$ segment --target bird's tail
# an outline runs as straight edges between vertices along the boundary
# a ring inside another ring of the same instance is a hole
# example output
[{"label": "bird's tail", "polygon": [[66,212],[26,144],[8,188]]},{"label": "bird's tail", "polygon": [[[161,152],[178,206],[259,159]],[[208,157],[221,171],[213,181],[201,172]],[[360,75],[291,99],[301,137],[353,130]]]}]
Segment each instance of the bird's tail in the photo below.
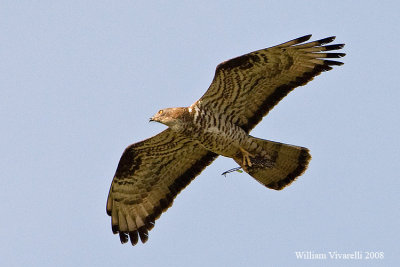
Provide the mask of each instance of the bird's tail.
[{"label": "bird's tail", "polygon": [[249,153],[250,164],[245,160],[243,153],[240,153],[233,158],[248,174],[267,187],[276,190],[280,190],[291,183],[306,170],[311,157],[307,148],[285,144],[257,138],[251,137],[256,146],[252,145],[251,147],[255,149],[245,150]]}]

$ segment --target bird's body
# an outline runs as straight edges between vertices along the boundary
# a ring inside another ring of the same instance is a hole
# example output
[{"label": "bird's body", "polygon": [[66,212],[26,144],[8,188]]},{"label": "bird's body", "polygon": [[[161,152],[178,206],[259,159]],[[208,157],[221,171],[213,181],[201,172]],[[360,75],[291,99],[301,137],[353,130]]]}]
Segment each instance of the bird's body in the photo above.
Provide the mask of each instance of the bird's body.
[{"label": "bird's body", "polygon": [[207,166],[219,155],[231,158],[242,167],[244,171],[268,188],[279,190],[290,184],[305,171],[311,158],[308,148],[280,143],[254,137],[248,134],[274,106],[294,88],[305,84],[321,73],[344,63],[324,59],[343,57],[344,53],[325,53],[328,51],[341,49],[344,45],[323,45],[334,41],[334,36],[304,44],[312,35],[308,35],[276,46],[254,52],[229,60],[218,65],[213,81],[205,94],[191,106],[187,107],[162,109],[150,119],[165,124],[168,128],[157,135],[127,147],[120,160],[111,186],[107,204],[107,212],[111,217],[112,231],[119,234],[121,242],[125,243],[130,239],[133,245],[137,244],[139,236],[143,244],[148,238],[148,231],[152,229],[156,220],[172,203],[177,194],[184,188]]},{"label": "bird's body", "polygon": [[170,128],[178,134],[180,134],[193,141],[198,143],[206,149],[223,156],[228,157],[232,157],[239,152],[239,147],[244,146],[249,142],[248,134],[244,130],[231,122],[228,117],[223,114],[219,116],[211,110],[207,110],[207,108],[198,108],[201,104],[197,102],[188,108],[181,108],[185,111],[180,116],[176,118],[176,124]]}]

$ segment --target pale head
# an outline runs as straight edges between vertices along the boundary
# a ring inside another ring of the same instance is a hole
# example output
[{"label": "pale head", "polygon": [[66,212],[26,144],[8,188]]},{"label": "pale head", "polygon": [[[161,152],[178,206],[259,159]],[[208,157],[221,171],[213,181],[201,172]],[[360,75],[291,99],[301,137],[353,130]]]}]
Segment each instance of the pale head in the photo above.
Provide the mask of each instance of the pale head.
[{"label": "pale head", "polygon": [[168,108],[159,110],[151,119],[150,117],[150,121],[155,121],[166,125],[170,127],[174,127],[181,125],[185,122],[185,118],[187,114],[188,113],[187,108],[179,107],[177,108]]}]

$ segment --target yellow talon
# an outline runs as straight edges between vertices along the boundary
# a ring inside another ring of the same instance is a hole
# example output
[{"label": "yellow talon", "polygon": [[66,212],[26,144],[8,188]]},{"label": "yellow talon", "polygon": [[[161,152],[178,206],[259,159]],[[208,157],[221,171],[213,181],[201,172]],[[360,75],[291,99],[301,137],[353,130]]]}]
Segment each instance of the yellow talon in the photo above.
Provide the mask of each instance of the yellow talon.
[{"label": "yellow talon", "polygon": [[243,164],[244,170],[246,166],[247,166],[251,167],[252,165],[250,158],[250,157],[254,157],[255,156],[249,153],[249,152],[245,150],[241,147],[239,147],[240,150],[242,154],[243,158]]}]

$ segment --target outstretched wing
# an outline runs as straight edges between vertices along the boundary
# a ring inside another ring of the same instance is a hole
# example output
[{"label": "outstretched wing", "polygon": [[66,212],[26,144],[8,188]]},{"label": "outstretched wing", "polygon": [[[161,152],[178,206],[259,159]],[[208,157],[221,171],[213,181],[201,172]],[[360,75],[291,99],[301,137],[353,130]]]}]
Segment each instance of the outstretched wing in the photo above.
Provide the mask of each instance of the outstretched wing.
[{"label": "outstretched wing", "polygon": [[217,66],[214,79],[208,90],[194,105],[204,108],[210,109],[217,114],[224,114],[231,118],[232,122],[241,127],[248,132],[284,97],[295,88],[305,84],[324,71],[331,70],[333,65],[342,65],[342,62],[328,60],[324,58],[339,58],[346,55],[342,53],[326,53],[325,51],[337,50],[342,48],[345,44],[323,45],[333,41],[336,37],[331,37],[308,43],[303,43],[311,38],[310,34],[273,47],[257,51],[223,62]]},{"label": "outstretched wing", "polygon": [[202,147],[168,129],[153,137],[127,147],[120,160],[109,193],[106,210],[111,217],[112,231],[119,234],[121,242],[126,243],[129,238],[133,246],[138,242],[138,234],[143,244],[148,238],[148,231],[152,229],[157,218],[170,207],[177,194],[184,188],[207,166],[218,156]]}]

